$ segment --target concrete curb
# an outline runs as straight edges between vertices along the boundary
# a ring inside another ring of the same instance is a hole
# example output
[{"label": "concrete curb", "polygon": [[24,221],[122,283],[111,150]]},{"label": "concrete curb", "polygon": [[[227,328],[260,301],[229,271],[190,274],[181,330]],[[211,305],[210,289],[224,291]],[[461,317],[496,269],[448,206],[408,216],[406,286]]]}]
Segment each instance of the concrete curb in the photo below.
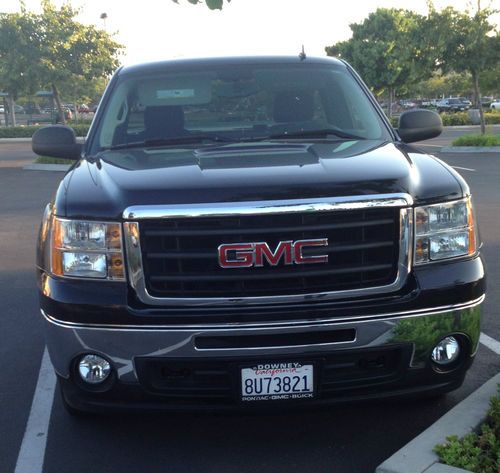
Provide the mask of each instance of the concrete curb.
[{"label": "concrete curb", "polygon": [[27,142],[25,143],[31,142],[31,136],[30,138],[24,137],[20,138],[0,138],[0,144],[3,143],[12,143]]},{"label": "concrete curb", "polygon": [[23,170],[40,171],[47,171],[66,172],[70,167],[70,165],[62,164],[31,164],[23,166]]},{"label": "concrete curb", "polygon": [[500,146],[489,147],[471,146],[448,146],[440,148],[440,153],[500,153]]},{"label": "concrete curb", "polygon": [[438,444],[445,442],[448,436],[455,435],[460,438],[472,431],[477,429],[484,419],[489,408],[489,399],[497,393],[500,380],[500,372],[484,384],[478,389],[452,409],[422,433],[377,467],[376,473],[464,473],[468,471],[441,464],[437,455],[433,452],[433,448]]},{"label": "concrete curb", "polygon": [[[22,137],[20,138],[0,138],[0,144],[5,143],[31,143],[32,139],[31,137]],[[86,137],[77,137],[78,142],[84,142],[85,138]]]}]

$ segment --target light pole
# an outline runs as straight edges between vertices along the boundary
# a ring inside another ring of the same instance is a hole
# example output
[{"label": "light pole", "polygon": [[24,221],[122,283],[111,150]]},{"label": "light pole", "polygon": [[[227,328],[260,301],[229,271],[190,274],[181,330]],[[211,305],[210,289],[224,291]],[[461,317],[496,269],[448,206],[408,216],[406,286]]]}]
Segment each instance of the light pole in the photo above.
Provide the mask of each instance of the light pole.
[{"label": "light pole", "polygon": [[103,27],[105,31],[106,29],[106,19],[108,18],[107,13],[103,12],[102,14],[101,12],[100,19],[104,20],[103,21]]}]

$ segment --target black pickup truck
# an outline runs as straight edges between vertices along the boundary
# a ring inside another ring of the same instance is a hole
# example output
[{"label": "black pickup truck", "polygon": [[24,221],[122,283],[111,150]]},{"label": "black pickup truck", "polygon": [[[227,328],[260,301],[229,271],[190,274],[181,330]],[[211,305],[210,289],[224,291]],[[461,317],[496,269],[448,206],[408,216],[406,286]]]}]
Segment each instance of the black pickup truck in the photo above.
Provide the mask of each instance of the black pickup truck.
[{"label": "black pickup truck", "polygon": [[343,401],[438,394],[460,387],[476,352],[479,338],[481,304],[485,296],[485,273],[469,187],[456,172],[440,160],[406,144],[436,136],[443,130],[437,113],[416,109],[401,114],[398,130],[393,129],[367,87],[351,67],[341,60],[300,56],[179,60],[120,68],[109,83],[84,144],[78,144],[72,129],[64,126],[42,127],[32,138],[35,153],[76,160],[44,213],[38,244],[37,277],[49,351],[68,411],[106,411],[118,408],[203,409],[301,408]]}]

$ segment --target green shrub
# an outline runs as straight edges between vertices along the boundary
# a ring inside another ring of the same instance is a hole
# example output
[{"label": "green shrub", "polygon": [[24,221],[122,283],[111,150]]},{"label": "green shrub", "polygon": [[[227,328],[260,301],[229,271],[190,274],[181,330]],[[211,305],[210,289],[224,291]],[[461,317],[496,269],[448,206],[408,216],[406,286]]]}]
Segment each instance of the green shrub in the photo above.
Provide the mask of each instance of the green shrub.
[{"label": "green shrub", "polygon": [[478,473],[498,473],[500,470],[500,394],[492,398],[490,402],[490,408],[486,419],[478,434],[473,432],[460,439],[455,436],[448,437],[445,444],[437,445],[434,449],[442,462],[455,467],[462,468]]},{"label": "green shrub", "polygon": [[15,127],[0,127],[0,138],[30,138],[36,130],[40,128],[40,126],[19,126]]},{"label": "green shrub", "polygon": [[[469,117],[467,112],[458,112],[454,113],[441,113],[440,115],[444,126],[460,126],[473,125]],[[484,112],[485,120],[485,124],[500,124],[500,110],[493,110]],[[394,128],[398,128],[398,117],[391,117],[389,120]]]},{"label": "green shrub", "polygon": [[36,164],[66,164],[70,165],[74,163],[76,161],[61,158],[57,158],[45,156],[39,156],[35,161]]},{"label": "green shrub", "polygon": [[444,126],[454,126],[467,125],[471,125],[472,123],[467,113],[468,112],[458,112],[454,113],[444,113],[440,114]]},{"label": "green shrub", "polygon": [[[31,138],[35,131],[43,126],[17,126],[15,127],[0,127],[0,138]],[[86,136],[87,132],[90,127],[90,124],[79,124],[75,125],[70,125],[74,129],[77,136]]]},{"label": "green shrub", "polygon": [[500,135],[484,134],[486,135],[477,134],[472,135],[463,135],[454,140],[452,143],[453,146],[500,146]]},{"label": "green shrub", "polygon": [[491,110],[493,111],[486,112],[484,113],[485,119],[486,124],[500,124],[500,110]]},{"label": "green shrub", "polygon": [[90,123],[86,124],[69,125],[75,130],[76,135],[79,137],[85,137],[87,134],[90,127]]},{"label": "green shrub", "polygon": [[393,116],[389,118],[391,124],[393,128],[397,128],[398,127],[398,123],[399,117],[395,117]]}]

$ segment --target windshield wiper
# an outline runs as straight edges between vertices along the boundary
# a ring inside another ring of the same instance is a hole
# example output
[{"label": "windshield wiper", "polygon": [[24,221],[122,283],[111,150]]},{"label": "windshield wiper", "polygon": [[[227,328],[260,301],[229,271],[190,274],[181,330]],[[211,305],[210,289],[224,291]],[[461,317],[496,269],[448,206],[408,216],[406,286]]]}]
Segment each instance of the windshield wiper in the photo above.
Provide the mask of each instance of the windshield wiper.
[{"label": "windshield wiper", "polygon": [[154,139],[134,142],[122,143],[104,148],[104,150],[115,150],[146,147],[157,147],[181,144],[197,144],[202,142],[231,143],[237,142],[238,140],[233,139],[216,135],[189,135],[163,139]]},{"label": "windshield wiper", "polygon": [[328,129],[308,130],[285,133],[276,134],[268,136],[267,139],[308,138],[325,138],[331,135],[340,138],[345,139],[362,140],[366,139],[366,138],[340,130],[333,128]]}]

